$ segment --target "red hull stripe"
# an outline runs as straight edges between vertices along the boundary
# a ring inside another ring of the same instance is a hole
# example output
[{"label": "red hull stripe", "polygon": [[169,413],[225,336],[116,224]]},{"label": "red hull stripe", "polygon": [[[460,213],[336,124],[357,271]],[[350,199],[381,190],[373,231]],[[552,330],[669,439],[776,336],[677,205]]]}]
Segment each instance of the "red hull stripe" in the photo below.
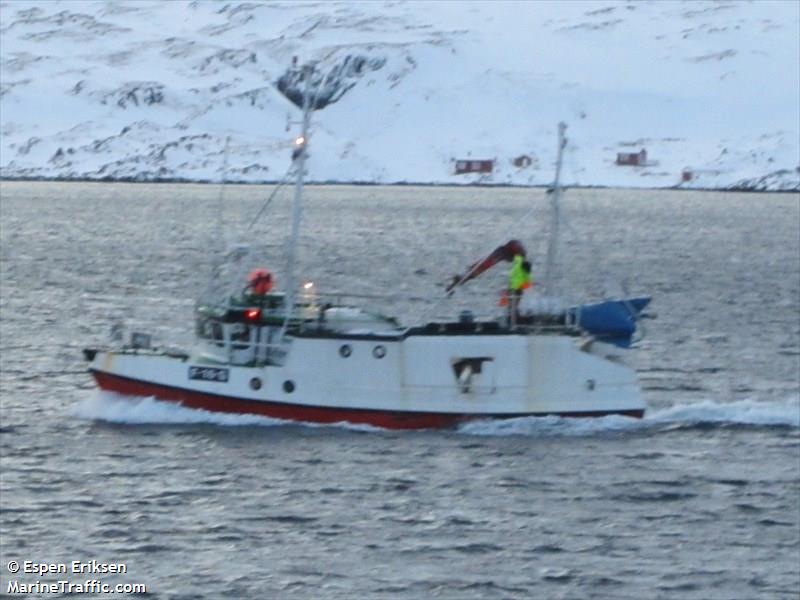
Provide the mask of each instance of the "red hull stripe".
[{"label": "red hull stripe", "polygon": [[331,423],[346,422],[358,424],[366,424],[389,429],[410,429],[447,428],[466,421],[480,419],[503,419],[533,416],[596,417],[619,415],[640,418],[645,414],[642,410],[574,412],[562,413],[478,414],[407,412],[383,410],[310,406],[278,402],[242,399],[157,384],[110,374],[101,371],[90,370],[101,389],[131,396],[155,397],[160,400],[178,403],[186,407],[221,413],[252,414],[286,420],[320,423]]}]

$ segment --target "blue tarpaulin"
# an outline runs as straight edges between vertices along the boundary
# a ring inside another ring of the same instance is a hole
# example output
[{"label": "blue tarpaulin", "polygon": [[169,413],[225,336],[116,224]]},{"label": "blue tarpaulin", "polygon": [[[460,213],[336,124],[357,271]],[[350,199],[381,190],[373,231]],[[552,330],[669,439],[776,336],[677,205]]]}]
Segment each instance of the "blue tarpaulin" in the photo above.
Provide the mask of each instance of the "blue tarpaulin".
[{"label": "blue tarpaulin", "polygon": [[611,343],[623,347],[629,347],[636,328],[636,321],[641,318],[642,312],[652,299],[648,296],[617,300],[613,300],[590,304],[585,304],[569,308],[566,313],[582,328],[594,336],[600,341]]}]

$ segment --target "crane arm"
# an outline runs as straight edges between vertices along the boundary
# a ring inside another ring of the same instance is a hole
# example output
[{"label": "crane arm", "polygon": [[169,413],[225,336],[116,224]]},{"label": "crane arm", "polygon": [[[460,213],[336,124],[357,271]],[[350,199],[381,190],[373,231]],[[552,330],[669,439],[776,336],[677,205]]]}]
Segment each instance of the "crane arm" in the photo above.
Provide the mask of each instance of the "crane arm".
[{"label": "crane arm", "polygon": [[512,240],[498,247],[483,259],[471,265],[463,275],[455,275],[447,287],[447,292],[450,293],[457,287],[477,277],[501,261],[511,262],[516,255],[526,256],[526,252],[522,243],[517,240]]}]

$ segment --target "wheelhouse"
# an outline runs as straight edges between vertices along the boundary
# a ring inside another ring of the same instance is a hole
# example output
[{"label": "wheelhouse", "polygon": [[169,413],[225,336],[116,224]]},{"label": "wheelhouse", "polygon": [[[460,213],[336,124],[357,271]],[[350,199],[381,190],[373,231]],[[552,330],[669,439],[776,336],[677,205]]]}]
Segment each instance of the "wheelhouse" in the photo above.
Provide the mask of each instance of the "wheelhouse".
[{"label": "wheelhouse", "polygon": [[286,306],[287,299],[281,292],[261,295],[247,294],[230,299],[227,306],[199,304],[196,309],[196,335],[200,348],[200,355],[207,361],[243,365],[260,365],[281,364],[287,350],[285,333],[290,336],[308,332],[322,333],[330,335],[358,333],[362,334],[396,332],[402,329],[396,320],[377,313],[340,303],[322,302],[314,295],[303,296],[294,305],[288,320]]},{"label": "wheelhouse", "polygon": [[[224,307],[200,304],[196,309],[196,336],[200,345],[202,356],[211,362],[229,362],[233,364],[244,365],[268,364],[274,361],[273,349],[279,341],[280,333],[286,321],[285,298],[283,294],[274,293],[261,295],[245,294],[237,298],[231,298],[228,305]],[[303,312],[308,312],[309,306],[297,306],[287,325],[296,325],[298,318],[303,319]]]}]

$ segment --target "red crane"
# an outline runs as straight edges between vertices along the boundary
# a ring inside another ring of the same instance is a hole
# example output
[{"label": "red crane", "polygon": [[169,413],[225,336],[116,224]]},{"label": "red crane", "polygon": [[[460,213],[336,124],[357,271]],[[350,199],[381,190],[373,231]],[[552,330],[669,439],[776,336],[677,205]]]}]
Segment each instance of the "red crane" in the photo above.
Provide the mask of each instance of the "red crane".
[{"label": "red crane", "polygon": [[486,257],[470,266],[464,275],[455,275],[447,287],[447,292],[450,293],[457,287],[477,277],[492,267],[499,262],[504,261],[511,262],[516,255],[520,255],[524,258],[526,255],[525,247],[517,240],[511,240],[505,244],[499,246]]}]

